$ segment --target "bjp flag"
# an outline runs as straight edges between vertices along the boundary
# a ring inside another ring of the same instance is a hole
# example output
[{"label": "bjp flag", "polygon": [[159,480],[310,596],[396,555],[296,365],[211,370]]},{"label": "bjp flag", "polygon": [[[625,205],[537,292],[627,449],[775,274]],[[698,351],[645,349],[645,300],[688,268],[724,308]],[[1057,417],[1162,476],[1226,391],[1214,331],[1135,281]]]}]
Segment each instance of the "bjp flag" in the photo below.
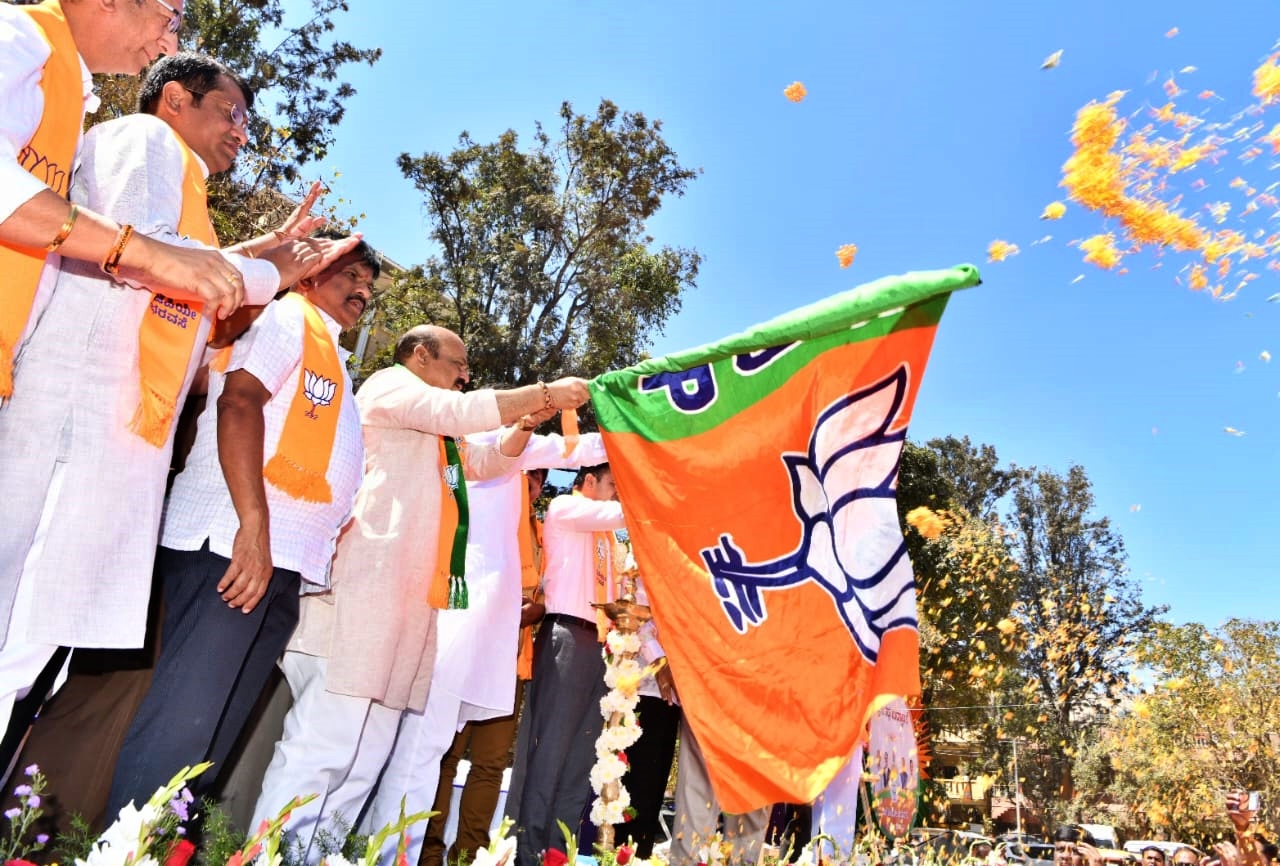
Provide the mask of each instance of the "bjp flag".
[{"label": "bjp flag", "polygon": [[704,754],[720,806],[728,812],[744,812],[776,802],[809,802],[825,789],[853,753],[870,714],[887,698],[920,692],[914,579],[898,520],[895,497],[900,452],[933,338],[950,293],[979,283],[976,268],[962,266],[885,278],[800,309],[725,340],[601,376],[592,383],[592,398],[625,512],[632,543],[684,709]]}]

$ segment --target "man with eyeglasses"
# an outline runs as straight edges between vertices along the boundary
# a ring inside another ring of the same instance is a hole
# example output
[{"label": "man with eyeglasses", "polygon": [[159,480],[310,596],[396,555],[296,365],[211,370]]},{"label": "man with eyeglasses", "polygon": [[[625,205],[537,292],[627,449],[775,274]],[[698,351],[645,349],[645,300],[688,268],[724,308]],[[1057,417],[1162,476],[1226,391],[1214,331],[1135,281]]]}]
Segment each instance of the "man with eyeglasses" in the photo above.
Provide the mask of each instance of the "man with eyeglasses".
[{"label": "man with eyeglasses", "polygon": [[[14,699],[26,693],[59,647],[135,648],[143,644],[155,549],[177,415],[203,356],[212,324],[210,307],[155,291],[151,285],[80,262],[64,262],[48,304],[22,351],[16,371],[14,396],[0,416],[0,486],[24,495],[0,498],[0,587],[7,591],[4,614],[8,627],[0,654],[0,720],[7,723]],[[157,62],[141,86],[140,113],[99,125],[88,132],[70,196],[79,205],[124,216],[143,236],[205,252],[218,247],[206,206],[205,175],[227,170],[246,139],[219,104],[190,91],[214,92],[243,106],[251,95],[234,73],[210,58],[181,54]],[[302,207],[277,231],[232,248],[223,260],[242,274],[251,303],[266,304],[278,291],[327,266],[357,242],[294,238],[319,222]]]},{"label": "man with eyeglasses", "polygon": [[168,243],[119,223],[122,214],[98,211],[67,199],[86,114],[98,109],[91,74],[137,74],[158,56],[176,52],[182,0],[175,6],[165,0],[48,0],[32,7],[0,3],[0,155],[0,286],[5,302],[0,307],[0,402],[12,395],[14,361],[53,290],[58,263],[65,258],[103,267],[163,290],[173,299],[207,304],[220,318],[229,315],[243,302],[244,278],[234,262],[211,250]]}]

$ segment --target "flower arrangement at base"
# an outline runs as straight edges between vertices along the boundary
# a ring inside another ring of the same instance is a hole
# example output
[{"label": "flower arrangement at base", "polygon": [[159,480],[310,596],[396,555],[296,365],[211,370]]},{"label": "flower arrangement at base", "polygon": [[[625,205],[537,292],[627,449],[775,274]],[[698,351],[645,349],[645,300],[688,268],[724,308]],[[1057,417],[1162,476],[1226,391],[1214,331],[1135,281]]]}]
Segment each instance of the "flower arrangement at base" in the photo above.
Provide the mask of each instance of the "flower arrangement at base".
[{"label": "flower arrangement at base", "polygon": [[[407,866],[408,828],[416,823],[427,820],[439,813],[432,811],[417,812],[405,815],[405,797],[401,798],[399,817],[397,821],[384,827],[376,833],[369,837],[363,857],[354,864],[339,854],[329,855],[321,862],[321,866],[378,866],[383,848],[389,838],[393,835],[398,835],[395,866]],[[229,862],[226,866],[241,866]],[[279,866],[274,863],[270,866]]]},{"label": "flower arrangement at base", "polygon": [[115,821],[96,841],[85,858],[76,858],[76,866],[159,866],[158,852],[166,861],[177,846],[184,831],[181,825],[188,817],[187,807],[192,798],[185,785],[213,765],[207,762],[182,769],[164,786],[157,790],[139,810],[132,801],[121,809]]},{"label": "flower arrangement at base", "polygon": [[13,793],[19,800],[19,806],[5,811],[4,816],[9,821],[9,832],[0,847],[0,861],[6,864],[17,863],[29,863],[28,857],[44,848],[50,838],[45,834],[38,834],[33,841],[25,841],[27,834],[43,813],[41,805],[47,782],[36,763],[25,768],[24,775],[31,781],[17,786]]},{"label": "flower arrangement at base", "polygon": [[597,760],[590,773],[591,786],[596,795],[589,818],[596,827],[610,828],[610,832],[602,835],[603,848],[612,849],[612,826],[629,820],[635,815],[629,793],[621,781],[628,768],[625,750],[639,739],[641,731],[635,712],[639,701],[638,686],[644,678],[651,675],[665,663],[665,658],[648,667],[642,667],[636,659],[641,643],[638,633],[614,628],[608,633],[603,651],[606,668],[604,682],[610,689],[599,703],[605,724],[595,744]]},{"label": "flower arrangement at base", "polygon": [[513,861],[517,845],[517,839],[509,834],[514,822],[508,817],[504,817],[496,830],[491,833],[489,846],[476,850],[470,866],[506,866]]}]

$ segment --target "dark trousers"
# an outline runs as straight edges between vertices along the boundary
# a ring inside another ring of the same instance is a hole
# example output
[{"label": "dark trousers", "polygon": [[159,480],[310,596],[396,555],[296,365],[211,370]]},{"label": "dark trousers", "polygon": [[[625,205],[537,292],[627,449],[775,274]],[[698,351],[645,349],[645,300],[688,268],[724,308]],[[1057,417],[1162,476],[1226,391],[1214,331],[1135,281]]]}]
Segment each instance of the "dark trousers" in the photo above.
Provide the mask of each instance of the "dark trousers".
[{"label": "dark trousers", "polygon": [[[442,759],[436,800],[433,808],[438,814],[429,820],[418,866],[439,866],[474,860],[476,850],[489,844],[491,826],[501,791],[501,782],[511,754],[516,727],[516,715],[517,714],[466,723]],[[460,797],[456,838],[446,857],[444,840],[457,768],[460,760],[466,756],[470,761],[470,769]],[[514,709],[518,713],[523,691],[523,682],[517,682]]]},{"label": "dark trousers", "polygon": [[603,679],[605,668],[594,622],[549,613],[535,638],[532,676],[517,746],[517,767],[512,776],[521,780],[516,805],[507,807],[509,813],[517,809],[517,866],[539,866],[542,851],[548,848],[564,849],[565,842],[557,826],[557,819],[574,829],[591,795],[590,772],[595,760],[595,742],[604,726],[599,704],[606,691]]},{"label": "dark trousers", "polygon": [[636,813],[632,820],[614,827],[616,843],[621,844],[630,839],[635,842],[635,857],[649,859],[660,832],[659,818],[673,761],[682,710],[659,697],[640,695],[637,711],[637,720],[642,733],[638,740],[626,750],[628,767],[622,781],[627,790]]},{"label": "dark trousers", "polygon": [[216,765],[189,786],[199,795],[211,788],[296,626],[299,614],[299,573],[276,568],[263,598],[250,614],[229,607],[216,590],[231,561],[210,552],[207,546],[198,551],[177,551],[159,547],[155,566],[165,594],[161,646],[150,686],[126,735],[112,782],[108,816],[114,815],[132,799],[139,806],[183,767],[207,760]]}]

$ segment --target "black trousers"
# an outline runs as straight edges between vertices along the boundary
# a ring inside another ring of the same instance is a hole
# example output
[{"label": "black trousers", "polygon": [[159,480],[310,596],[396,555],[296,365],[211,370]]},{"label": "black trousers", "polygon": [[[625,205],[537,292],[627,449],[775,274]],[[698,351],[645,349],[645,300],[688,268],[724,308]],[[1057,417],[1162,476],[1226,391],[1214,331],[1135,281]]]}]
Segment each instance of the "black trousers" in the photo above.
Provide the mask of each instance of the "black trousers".
[{"label": "black trousers", "polygon": [[113,779],[107,815],[109,820],[132,799],[139,806],[182,767],[210,760],[216,765],[189,786],[199,795],[212,787],[297,624],[299,613],[299,573],[276,568],[264,596],[250,614],[229,607],[216,590],[231,561],[209,551],[207,545],[199,551],[177,551],[159,547],[155,567],[165,595],[160,651],[150,687],[127,731]]},{"label": "black trousers", "polygon": [[614,827],[616,845],[631,839],[636,843],[635,855],[641,859],[649,859],[660,832],[659,817],[672,765],[681,717],[681,708],[659,698],[641,694],[637,710],[637,720],[642,732],[640,738],[626,750],[628,768],[622,780],[637,814],[632,820]]}]

